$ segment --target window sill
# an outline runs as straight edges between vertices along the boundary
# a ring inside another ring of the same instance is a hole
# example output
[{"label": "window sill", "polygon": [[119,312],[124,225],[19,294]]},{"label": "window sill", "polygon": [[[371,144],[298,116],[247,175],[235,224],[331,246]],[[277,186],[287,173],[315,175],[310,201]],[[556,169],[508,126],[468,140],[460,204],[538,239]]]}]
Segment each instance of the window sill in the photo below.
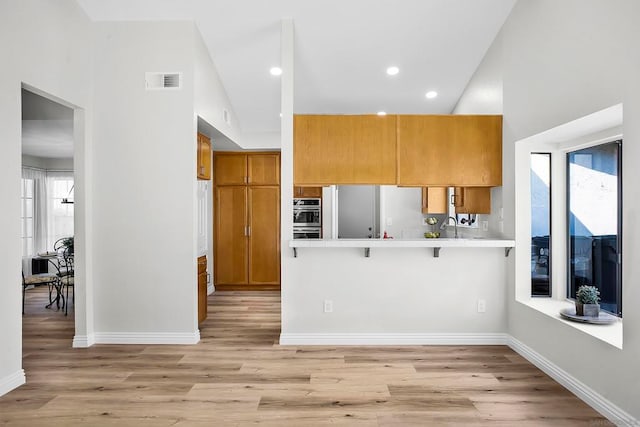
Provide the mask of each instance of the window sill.
[{"label": "window sill", "polygon": [[569,326],[579,330],[597,339],[605,342],[619,349],[623,349],[623,319],[609,325],[603,325],[589,324],[569,321],[564,319],[560,316],[560,310],[573,307],[573,302],[555,300],[547,298],[539,298],[537,297],[526,300],[518,300],[516,301]]}]

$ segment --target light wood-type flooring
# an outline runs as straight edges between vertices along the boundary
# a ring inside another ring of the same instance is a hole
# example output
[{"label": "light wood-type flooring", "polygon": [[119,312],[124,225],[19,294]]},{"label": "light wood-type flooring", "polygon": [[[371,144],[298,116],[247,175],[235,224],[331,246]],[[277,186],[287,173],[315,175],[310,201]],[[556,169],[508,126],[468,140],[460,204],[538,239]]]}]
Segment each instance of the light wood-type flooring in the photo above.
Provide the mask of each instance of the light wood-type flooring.
[{"label": "light wood-type flooring", "polygon": [[379,347],[279,346],[280,316],[280,298],[277,292],[219,292],[209,297],[209,317],[201,327],[202,343],[193,346],[155,345],[97,345],[87,349],[72,349],[73,313],[65,317],[63,312],[43,308],[48,298],[44,287],[29,291],[24,326],[24,364],[28,383],[0,398],[0,425],[23,426],[240,426],[259,424],[273,426],[402,426],[471,426],[486,425],[509,426],[604,426],[610,424],[595,411],[506,346],[385,346]]}]

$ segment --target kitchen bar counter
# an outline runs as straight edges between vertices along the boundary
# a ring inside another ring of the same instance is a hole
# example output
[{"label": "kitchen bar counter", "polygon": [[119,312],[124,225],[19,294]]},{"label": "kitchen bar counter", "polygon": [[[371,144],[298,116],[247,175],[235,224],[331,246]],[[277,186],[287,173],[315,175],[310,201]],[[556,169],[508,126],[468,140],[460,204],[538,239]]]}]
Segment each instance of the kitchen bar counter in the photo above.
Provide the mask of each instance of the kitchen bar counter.
[{"label": "kitchen bar counter", "polygon": [[434,257],[439,257],[441,248],[504,248],[506,257],[515,245],[515,240],[485,238],[425,238],[423,239],[304,239],[290,240],[289,245],[294,251],[294,256],[297,257],[297,249],[302,248],[363,248],[365,251],[365,256],[369,257],[371,248],[433,248],[434,252]]}]

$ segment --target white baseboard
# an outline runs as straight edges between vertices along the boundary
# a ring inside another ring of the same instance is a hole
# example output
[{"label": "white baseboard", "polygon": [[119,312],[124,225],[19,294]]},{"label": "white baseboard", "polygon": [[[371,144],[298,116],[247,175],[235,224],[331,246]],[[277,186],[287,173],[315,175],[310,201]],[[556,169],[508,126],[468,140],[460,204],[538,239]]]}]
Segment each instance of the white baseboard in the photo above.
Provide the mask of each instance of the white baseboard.
[{"label": "white baseboard", "polygon": [[75,335],[73,340],[72,347],[75,348],[86,348],[90,347],[95,344],[95,336],[94,334],[91,334],[87,335]]},{"label": "white baseboard", "polygon": [[127,333],[124,332],[120,333],[99,332],[95,333],[95,344],[167,344],[188,345],[197,344],[200,340],[200,333],[197,331],[192,333],[167,333],[161,332],[155,333],[151,332],[145,333],[137,333],[133,332]]},{"label": "white baseboard", "polygon": [[207,286],[207,295],[211,295],[215,291],[215,287],[214,287],[213,283],[209,283]]},{"label": "white baseboard", "polygon": [[506,345],[508,336],[503,333],[455,333],[451,334],[441,333],[379,333],[375,334],[367,333],[312,333],[308,334],[288,333],[281,333],[280,338],[280,345]]},{"label": "white baseboard", "polygon": [[509,335],[508,346],[574,394],[613,423],[619,426],[640,426],[640,421],[635,418],[608,400],[583,383],[523,343]]},{"label": "white baseboard", "polygon": [[4,378],[0,379],[0,396],[1,396],[24,384],[26,380],[24,369],[20,369],[20,370],[12,374],[7,376]]}]

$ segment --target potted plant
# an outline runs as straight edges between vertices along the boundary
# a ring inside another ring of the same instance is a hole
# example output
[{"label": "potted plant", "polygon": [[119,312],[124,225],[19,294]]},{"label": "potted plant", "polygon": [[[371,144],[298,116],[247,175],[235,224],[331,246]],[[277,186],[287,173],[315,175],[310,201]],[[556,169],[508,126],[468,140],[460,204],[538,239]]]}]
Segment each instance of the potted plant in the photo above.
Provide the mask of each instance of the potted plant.
[{"label": "potted plant", "polygon": [[576,293],[576,315],[581,316],[599,317],[600,306],[598,303],[600,293],[596,287],[583,285],[579,287]]},{"label": "potted plant", "polygon": [[73,237],[68,237],[63,239],[61,243],[61,246],[65,248],[65,251],[69,254],[73,254],[74,252],[74,237],[72,236]]}]

